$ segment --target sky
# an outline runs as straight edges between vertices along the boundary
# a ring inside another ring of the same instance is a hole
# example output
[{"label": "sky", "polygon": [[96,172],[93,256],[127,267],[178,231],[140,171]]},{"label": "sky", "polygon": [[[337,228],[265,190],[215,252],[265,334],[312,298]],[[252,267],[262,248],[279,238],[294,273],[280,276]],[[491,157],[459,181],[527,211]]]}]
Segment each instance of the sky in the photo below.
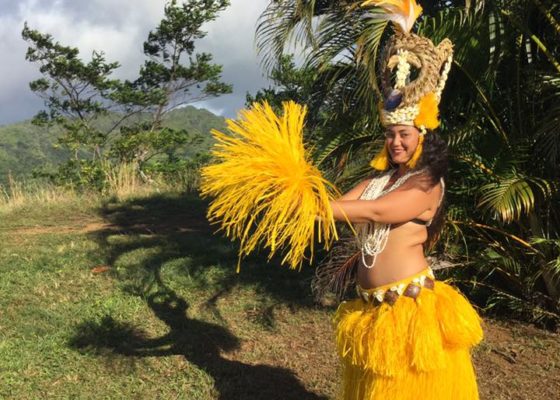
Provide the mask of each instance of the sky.
[{"label": "sky", "polygon": [[[25,60],[27,44],[20,36],[26,20],[30,28],[51,34],[60,44],[79,48],[82,59],[89,61],[93,50],[101,50],[105,53],[107,61],[118,61],[121,65],[113,77],[124,79],[133,79],[144,59],[142,45],[150,31],[156,27],[163,16],[164,0],[0,0],[0,53],[3,57],[0,66],[0,125],[21,121],[32,117],[43,108],[43,101],[29,89],[29,82],[40,77],[38,66]],[[231,0],[231,6],[221,13],[217,20],[202,27],[209,34],[196,44],[196,51],[213,53],[215,62],[223,66],[223,80],[234,85],[234,93],[193,105],[227,117],[235,117],[239,109],[243,108],[247,91],[251,93],[269,85],[260,67],[254,44],[254,34],[258,17],[270,0]]]}]

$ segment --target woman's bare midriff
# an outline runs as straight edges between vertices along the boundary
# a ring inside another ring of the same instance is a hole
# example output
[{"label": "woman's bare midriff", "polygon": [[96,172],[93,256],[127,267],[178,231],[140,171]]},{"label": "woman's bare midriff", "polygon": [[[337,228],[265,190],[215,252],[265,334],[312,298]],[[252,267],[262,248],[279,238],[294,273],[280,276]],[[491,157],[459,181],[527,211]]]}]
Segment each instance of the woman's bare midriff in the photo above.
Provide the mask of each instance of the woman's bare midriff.
[{"label": "woman's bare midriff", "polygon": [[[427,231],[425,226],[410,222],[391,227],[391,229],[386,247],[377,257],[375,265],[370,269],[366,268],[361,261],[358,269],[357,280],[359,285],[365,289],[377,287],[401,280],[418,273],[425,269],[428,265],[424,255],[423,244],[427,239]],[[367,263],[371,262],[371,258],[366,258]]]}]

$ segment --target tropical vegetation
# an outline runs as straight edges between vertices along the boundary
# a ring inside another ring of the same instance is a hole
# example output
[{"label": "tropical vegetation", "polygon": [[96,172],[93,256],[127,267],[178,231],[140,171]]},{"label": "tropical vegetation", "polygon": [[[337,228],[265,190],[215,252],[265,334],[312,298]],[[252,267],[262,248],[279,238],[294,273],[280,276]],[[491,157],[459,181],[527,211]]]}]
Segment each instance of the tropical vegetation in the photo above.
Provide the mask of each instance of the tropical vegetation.
[{"label": "tropical vegetation", "polygon": [[[69,150],[57,144],[58,138],[64,133],[60,127],[51,127],[37,126],[29,120],[0,127],[0,185],[8,185],[10,177],[16,181],[26,181],[33,180],[33,176],[55,175],[59,165],[64,163],[73,156]],[[184,161],[186,169],[194,173],[200,164],[204,162],[213,141],[208,133],[213,129],[223,130],[225,126],[225,121],[223,117],[217,116],[205,109],[198,109],[192,106],[187,106],[168,112],[162,120],[162,126],[167,128],[187,131],[191,140],[187,143],[176,147],[175,154]],[[105,126],[111,121],[118,117],[116,113],[99,118],[97,123],[101,126]],[[146,112],[136,116],[135,121],[148,121],[150,117]],[[149,174],[154,177],[154,171]]]}]

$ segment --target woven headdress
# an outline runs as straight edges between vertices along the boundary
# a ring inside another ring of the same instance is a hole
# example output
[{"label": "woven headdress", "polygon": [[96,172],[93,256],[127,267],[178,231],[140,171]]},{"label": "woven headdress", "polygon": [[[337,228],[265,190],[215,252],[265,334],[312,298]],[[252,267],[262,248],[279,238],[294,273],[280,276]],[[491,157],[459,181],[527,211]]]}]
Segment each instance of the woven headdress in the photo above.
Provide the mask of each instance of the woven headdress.
[{"label": "woven headdress", "polygon": [[[382,100],[379,109],[382,126],[397,125],[417,126],[421,133],[418,146],[408,166],[413,168],[420,157],[425,133],[438,127],[440,123],[438,116],[441,96],[452,63],[453,45],[449,39],[444,39],[437,47],[429,39],[410,32],[422,9],[414,0],[369,0],[362,3],[362,7],[373,7],[370,17],[392,21],[396,31],[382,50],[379,66],[380,70]],[[381,153],[376,156],[371,164],[374,169],[384,170],[389,167],[389,155],[385,146]]]}]

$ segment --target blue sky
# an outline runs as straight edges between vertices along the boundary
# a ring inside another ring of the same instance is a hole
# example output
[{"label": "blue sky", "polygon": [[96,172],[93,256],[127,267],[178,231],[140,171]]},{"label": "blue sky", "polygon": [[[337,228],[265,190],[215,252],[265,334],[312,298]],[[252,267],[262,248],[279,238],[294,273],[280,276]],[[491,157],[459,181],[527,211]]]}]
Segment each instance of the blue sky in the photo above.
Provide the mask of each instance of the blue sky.
[{"label": "blue sky", "polygon": [[[34,29],[52,34],[62,44],[78,47],[83,58],[88,60],[93,50],[101,50],[105,52],[108,61],[120,61],[121,67],[115,76],[119,78],[133,78],[143,60],[142,44],[150,30],[154,28],[162,18],[165,0],[137,0],[131,1],[94,0],[0,0],[0,54],[4,55],[0,67],[0,126],[30,118],[43,107],[41,100],[28,89],[28,82],[39,77],[38,66],[25,61],[26,43],[20,37],[25,20]],[[257,19],[270,0],[231,0],[231,6],[221,14],[217,20],[204,27],[208,34],[197,46],[197,50],[213,53],[215,62],[224,65],[223,80],[234,85],[234,93],[194,105],[228,117],[234,117],[237,111],[243,107],[247,90],[252,93],[268,84],[259,65],[254,43],[254,35]]]}]

